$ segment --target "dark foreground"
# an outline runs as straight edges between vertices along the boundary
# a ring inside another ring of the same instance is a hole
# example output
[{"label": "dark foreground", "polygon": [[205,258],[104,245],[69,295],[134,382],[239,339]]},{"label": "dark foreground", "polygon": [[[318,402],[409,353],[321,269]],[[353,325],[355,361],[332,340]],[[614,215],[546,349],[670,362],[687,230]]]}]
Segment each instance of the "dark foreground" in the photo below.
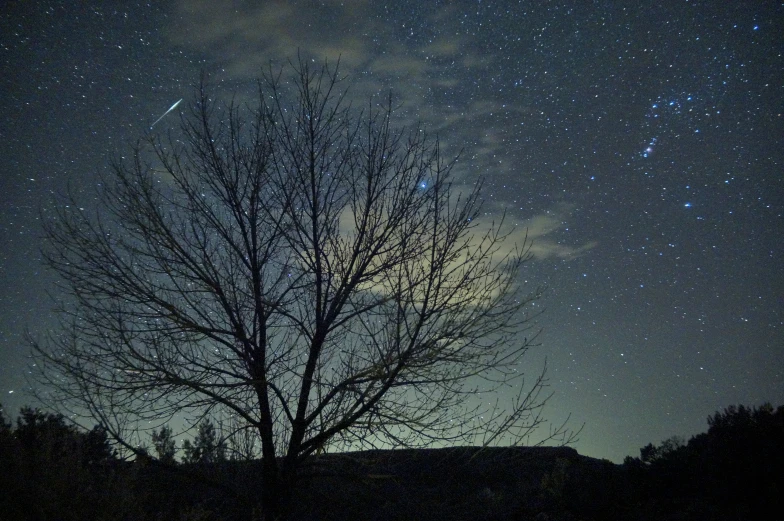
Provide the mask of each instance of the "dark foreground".
[{"label": "dark foreground", "polygon": [[[289,519],[306,520],[704,520],[784,519],[784,408],[730,409],[709,420],[709,432],[694,437],[687,443],[675,438],[642,448],[640,458],[627,458],[623,466],[583,456],[570,448],[488,448],[461,447],[445,449],[376,451],[316,456],[303,470],[290,507]],[[0,437],[0,520],[171,520],[192,521],[257,519],[261,468],[258,461],[163,465],[148,459],[127,463],[114,458],[100,430],[77,435],[43,416],[13,430],[7,424]]]}]

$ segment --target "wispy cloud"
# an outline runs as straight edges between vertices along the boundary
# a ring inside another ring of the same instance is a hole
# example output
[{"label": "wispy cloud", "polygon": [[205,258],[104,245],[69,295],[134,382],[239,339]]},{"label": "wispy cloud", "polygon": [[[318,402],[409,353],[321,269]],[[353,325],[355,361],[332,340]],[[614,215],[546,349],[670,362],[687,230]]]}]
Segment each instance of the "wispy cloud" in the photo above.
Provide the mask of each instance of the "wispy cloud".
[{"label": "wispy cloud", "polygon": [[[555,236],[574,220],[574,206],[561,203],[553,206],[545,212],[526,219],[517,219],[509,215],[505,217],[503,225],[508,232],[507,238],[500,253],[512,253],[515,248],[527,247],[535,260],[539,261],[554,258],[565,260],[570,260],[583,255],[598,245],[598,241],[593,240],[580,243],[569,243]],[[483,217],[478,224],[476,232],[480,234],[490,229],[494,222],[490,217]],[[503,209],[499,206],[494,213],[499,220]]]},{"label": "wispy cloud", "polygon": [[[170,36],[172,42],[200,55],[219,79],[228,79],[232,85],[252,82],[271,61],[281,64],[298,54],[317,63],[325,59],[333,63],[340,57],[342,72],[349,75],[353,104],[364,106],[371,96],[384,96],[391,91],[403,109],[397,113],[396,125],[411,127],[420,121],[429,133],[438,135],[445,158],[462,151],[473,160],[460,163],[457,178],[473,178],[477,170],[490,172],[494,175],[520,175],[511,159],[510,138],[503,130],[511,117],[523,122],[541,118],[541,111],[528,104],[525,97],[476,97],[461,95],[470,92],[469,78],[484,78],[495,57],[491,54],[479,54],[472,36],[460,28],[460,11],[456,5],[447,3],[436,9],[423,8],[417,29],[392,25],[383,4],[366,0],[330,0],[318,3],[298,0],[268,0],[256,3],[238,3],[228,0],[181,0],[177,12],[180,23],[171,25]],[[574,218],[574,209],[565,204],[557,204],[540,214],[524,219],[508,216],[505,224],[511,230],[506,247],[522,246],[527,237],[536,260],[570,259],[583,255],[596,246],[597,242],[570,243],[559,234]],[[441,28],[429,38],[417,38],[415,33],[429,26]],[[491,224],[488,219],[477,222],[477,233],[482,234]]]}]

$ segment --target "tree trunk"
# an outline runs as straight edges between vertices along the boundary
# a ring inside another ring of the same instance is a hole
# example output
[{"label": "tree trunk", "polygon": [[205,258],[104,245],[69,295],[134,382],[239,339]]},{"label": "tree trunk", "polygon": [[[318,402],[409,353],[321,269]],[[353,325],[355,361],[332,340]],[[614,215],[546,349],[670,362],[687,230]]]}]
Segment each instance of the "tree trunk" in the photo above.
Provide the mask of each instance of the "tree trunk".
[{"label": "tree trunk", "polygon": [[293,472],[289,470],[290,467],[284,463],[280,466],[276,462],[272,465],[263,462],[262,507],[262,519],[265,521],[282,521],[287,519],[289,501],[293,492],[293,488],[295,480]]},{"label": "tree trunk", "polygon": [[273,460],[271,464],[267,458],[262,458],[263,470],[263,478],[261,495],[262,503],[262,517],[263,521],[273,521],[282,519],[282,504],[281,499],[282,485],[277,465]]}]

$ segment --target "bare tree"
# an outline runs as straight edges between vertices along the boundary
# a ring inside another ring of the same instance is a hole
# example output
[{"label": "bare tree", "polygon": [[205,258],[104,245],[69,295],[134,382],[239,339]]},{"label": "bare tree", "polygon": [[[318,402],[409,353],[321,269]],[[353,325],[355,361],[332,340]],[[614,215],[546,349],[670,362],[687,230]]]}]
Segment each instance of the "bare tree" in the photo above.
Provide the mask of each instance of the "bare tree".
[{"label": "bare tree", "polygon": [[402,132],[392,128],[393,103],[371,104],[364,112],[352,110],[335,67],[313,68],[299,60],[289,81],[271,70],[260,81],[257,107],[213,105],[203,84],[180,131],[163,140],[151,134],[136,146],[131,157],[116,160],[100,188],[99,209],[85,212],[72,197],[46,223],[46,260],[62,279],[61,330],[33,344],[42,373],[66,404],[99,420],[129,450],[139,425],[160,425],[178,415],[230,417],[259,436],[264,472],[262,501],[269,516],[276,515],[304,459],[329,445],[345,448],[517,443],[539,425],[545,397],[543,373],[529,386],[523,385],[521,362],[533,336],[528,304],[540,296],[538,290],[524,296],[518,286],[520,267],[529,257],[524,247],[509,248],[499,222],[480,225],[480,184],[462,194],[452,185],[453,162],[444,162],[435,143],[420,128]]}]

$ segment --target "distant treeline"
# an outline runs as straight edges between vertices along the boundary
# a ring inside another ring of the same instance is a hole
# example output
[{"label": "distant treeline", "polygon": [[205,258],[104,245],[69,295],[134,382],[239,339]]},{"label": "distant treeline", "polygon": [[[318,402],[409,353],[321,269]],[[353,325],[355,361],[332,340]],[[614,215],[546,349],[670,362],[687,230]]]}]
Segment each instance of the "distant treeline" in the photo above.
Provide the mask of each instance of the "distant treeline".
[{"label": "distant treeline", "polygon": [[[784,408],[766,404],[760,407],[732,406],[708,418],[708,431],[686,440],[676,437],[640,448],[640,457],[627,457],[622,466],[582,456],[571,450],[503,450],[405,451],[317,456],[314,473],[303,479],[296,519],[423,519],[612,520],[616,519],[755,520],[784,518]],[[24,407],[13,424],[0,408],[0,520],[28,520],[251,520],[261,481],[253,461],[240,461],[236,452],[228,451],[211,421],[201,423],[193,440],[183,444],[181,458],[167,426],[153,432],[149,456],[123,462],[100,425],[87,432],[74,427],[62,416]]]},{"label": "distant treeline", "polygon": [[769,403],[757,408],[732,406],[708,418],[708,431],[695,436],[686,442],[680,437],[669,438],[658,445],[650,444],[640,449],[640,457],[627,457],[624,464],[633,481],[633,487],[640,496],[640,501],[664,512],[699,512],[706,519],[784,519],[784,443],[784,405],[774,409]]}]

